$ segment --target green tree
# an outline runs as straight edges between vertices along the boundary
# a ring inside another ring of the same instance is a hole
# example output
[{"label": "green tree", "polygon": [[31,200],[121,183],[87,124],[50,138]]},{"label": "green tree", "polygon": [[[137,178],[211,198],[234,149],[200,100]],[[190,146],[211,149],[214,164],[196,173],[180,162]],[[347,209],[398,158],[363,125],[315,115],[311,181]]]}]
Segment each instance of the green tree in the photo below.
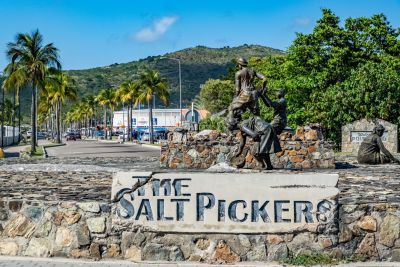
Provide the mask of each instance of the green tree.
[{"label": "green tree", "polygon": [[29,34],[18,33],[15,38],[15,42],[8,43],[6,53],[14,70],[11,75],[17,75],[23,78],[27,83],[29,82],[31,86],[31,113],[32,135],[31,151],[33,154],[36,150],[37,139],[36,141],[37,125],[37,90],[44,87],[45,78],[47,75],[49,68],[61,69],[61,66],[58,55],[58,49],[51,43],[43,45],[43,37],[37,30]]},{"label": "green tree", "polygon": [[[21,89],[25,86],[26,82],[26,80],[22,72],[15,72],[15,69],[14,64],[9,64],[5,69],[5,78],[2,85],[4,90],[7,91],[13,91],[13,102],[14,106],[13,121],[14,132],[13,133],[13,139],[14,141],[15,129],[15,118],[16,112],[18,109],[18,128],[20,132],[21,126]],[[20,135],[18,132],[18,140],[20,140]]]},{"label": "green tree", "polygon": [[[331,11],[327,9],[322,9],[322,16],[317,22],[313,31],[309,34],[298,33],[285,58],[279,57],[254,58],[249,61],[251,65],[267,76],[269,88],[268,94],[272,94],[272,89],[284,87],[287,93],[288,109],[288,124],[293,127],[310,123],[318,122],[325,128],[328,138],[340,145],[340,133],[342,125],[355,119],[372,116],[389,120],[395,124],[398,120],[398,115],[393,109],[392,103],[395,98],[393,87],[397,86],[397,79],[399,75],[398,61],[400,57],[400,30],[392,27],[384,15],[380,14],[369,17],[347,18],[342,25],[339,18]],[[270,111],[261,105],[263,117],[268,117]],[[380,68],[388,73],[378,72]]]},{"label": "green tree", "polygon": [[58,73],[53,76],[50,83],[49,81],[46,85],[46,93],[49,99],[54,107],[56,118],[56,142],[61,144],[61,126],[62,106],[67,99],[72,100],[77,100],[77,92],[75,88],[71,85],[70,80],[67,74],[62,73]]},{"label": "green tree", "polygon": [[159,72],[153,70],[147,69],[141,73],[140,78],[140,88],[138,96],[136,100],[135,105],[143,102],[147,102],[149,110],[149,125],[150,143],[154,143],[153,134],[153,121],[152,108],[151,101],[154,96],[158,97],[164,104],[169,105],[169,94],[167,89],[168,85],[165,79],[161,76]]},{"label": "green tree", "polygon": [[211,113],[215,113],[223,110],[228,108],[233,98],[234,94],[234,83],[229,80],[219,80],[209,79],[204,85],[200,92],[200,101],[205,104],[205,108]]},{"label": "green tree", "polygon": [[104,107],[104,113],[105,133],[105,137],[107,140],[107,107],[109,108],[111,115],[110,121],[111,123],[111,129],[109,139],[112,140],[113,119],[113,112],[117,104],[116,90],[112,89],[114,88],[110,88],[108,89],[103,89],[96,98],[97,102]]},{"label": "green tree", "polygon": [[[318,20],[313,32],[309,34],[298,34],[288,51],[288,55],[285,65],[286,86],[289,92],[288,100],[294,113],[289,117],[296,125],[317,121],[326,126],[332,118],[325,117],[330,108],[326,93],[332,85],[335,88],[348,79],[351,72],[359,66],[368,62],[382,62],[382,55],[388,55],[399,58],[400,52],[399,32],[391,26],[384,15],[380,14],[371,17],[349,18],[345,20],[344,27],[340,26],[340,19],[328,9],[322,9],[322,18]],[[329,129],[335,131],[340,131],[340,129]],[[360,115],[365,117],[365,113]]]},{"label": "green tree", "polygon": [[[85,105],[86,106],[85,111],[86,116],[89,118],[89,122],[90,128],[95,127],[94,122],[97,111],[97,103],[96,98],[94,95],[90,95],[81,100]],[[91,130],[92,134],[93,136],[93,130]],[[86,126],[85,128],[87,128]],[[90,134],[90,131],[89,132]]]},{"label": "green tree", "polygon": [[127,81],[123,83],[122,83],[118,90],[116,94],[118,98],[119,98],[121,102],[128,103],[127,110],[128,108],[128,119],[127,117],[128,122],[127,129],[128,141],[132,141],[132,114],[133,104],[136,100],[138,98],[140,86],[140,82],[138,81]]},{"label": "green tree", "polygon": [[368,62],[351,71],[349,78],[342,83],[329,87],[325,95],[327,101],[319,104],[324,106],[320,107],[321,110],[327,110],[319,116],[325,123],[325,127],[330,130],[332,139],[336,140],[340,140],[340,131],[336,131],[344,124],[349,123],[362,118],[372,119],[377,118],[383,119],[398,124],[400,123],[400,112],[399,108],[400,94],[400,59],[396,59],[392,57],[389,57],[381,63],[373,62]]}]

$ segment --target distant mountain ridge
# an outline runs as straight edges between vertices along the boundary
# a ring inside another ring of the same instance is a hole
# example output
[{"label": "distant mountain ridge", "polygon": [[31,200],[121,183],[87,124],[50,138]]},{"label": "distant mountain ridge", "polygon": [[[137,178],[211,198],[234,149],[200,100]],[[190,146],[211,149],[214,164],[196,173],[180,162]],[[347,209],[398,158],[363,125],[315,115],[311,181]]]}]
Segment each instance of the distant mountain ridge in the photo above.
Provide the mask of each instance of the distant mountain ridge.
[{"label": "distant mountain ridge", "polygon": [[114,64],[108,66],[82,70],[72,70],[66,71],[73,79],[78,90],[78,94],[82,97],[91,94],[97,94],[101,89],[118,86],[124,81],[137,78],[141,70],[146,67],[158,69],[163,76],[167,79],[170,85],[171,100],[170,107],[178,107],[179,103],[178,62],[164,58],[178,58],[181,60],[182,82],[182,97],[183,107],[189,105],[200,89],[200,85],[210,78],[216,79],[226,75],[229,68],[233,66],[232,60],[240,56],[248,58],[256,56],[261,57],[279,55],[283,55],[285,51],[259,45],[243,45],[236,47],[210,48],[205,46],[198,46],[177,51],[160,56],[150,56],[146,58],[126,63]]},{"label": "distant mountain ridge", "polygon": [[[242,56],[248,58],[256,56],[261,57],[286,54],[281,50],[259,45],[243,45],[236,47],[211,48],[204,46],[198,46],[156,56],[150,56],[146,58],[121,64],[116,63],[108,66],[79,70],[65,70],[73,79],[78,92],[79,99],[91,94],[96,94],[101,90],[107,88],[117,87],[124,81],[137,78],[142,69],[146,67],[157,69],[167,80],[170,86],[170,108],[175,108],[179,107],[179,91],[178,62],[161,58],[165,57],[176,58],[181,58],[182,82],[182,96],[183,108],[190,106],[191,102],[200,90],[200,85],[205,83],[209,79],[217,79],[227,75],[228,70],[235,65],[233,62],[237,57]],[[30,90],[22,90],[21,95],[22,109],[22,113],[26,121],[29,122],[30,106]],[[68,110],[67,106],[64,110]]]}]

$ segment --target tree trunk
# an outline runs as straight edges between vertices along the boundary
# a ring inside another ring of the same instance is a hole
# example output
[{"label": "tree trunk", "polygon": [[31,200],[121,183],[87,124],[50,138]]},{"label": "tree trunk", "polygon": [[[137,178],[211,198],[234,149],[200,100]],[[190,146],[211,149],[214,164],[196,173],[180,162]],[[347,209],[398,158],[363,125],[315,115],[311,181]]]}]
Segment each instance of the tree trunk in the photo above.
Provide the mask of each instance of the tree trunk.
[{"label": "tree trunk", "polygon": [[131,126],[132,122],[131,115],[131,102],[129,102],[128,105],[128,115],[127,113],[128,119],[128,132],[127,130],[128,136],[128,142],[133,140],[130,139],[132,139],[131,136],[132,138]]},{"label": "tree trunk", "polygon": [[113,108],[110,108],[111,113],[110,117],[111,115],[110,120],[110,140],[112,140],[113,125],[113,112],[114,112]]},{"label": "tree trunk", "polygon": [[104,128],[105,134],[105,138],[106,140],[108,136],[107,131],[107,108],[108,107],[104,106]]},{"label": "tree trunk", "polygon": [[150,144],[153,144],[154,143],[153,134],[153,122],[152,109],[152,105],[150,104],[150,100],[148,101],[149,115],[149,140]]},{"label": "tree trunk", "polygon": [[21,96],[20,95],[20,91],[18,94],[18,142],[22,141],[21,140],[21,109],[20,100]]},{"label": "tree trunk", "polygon": [[85,135],[87,139],[88,137],[88,122],[89,118],[87,114],[85,116]]},{"label": "tree trunk", "polygon": [[36,133],[35,140],[35,144],[37,148],[38,145],[38,140],[37,136],[38,130],[38,88],[36,85],[35,90],[35,113],[36,127],[35,131]]},{"label": "tree trunk", "polygon": [[31,102],[31,123],[32,127],[31,136],[31,153],[37,152],[36,151],[36,91],[35,80],[33,79],[32,83]]},{"label": "tree trunk", "polygon": [[61,117],[60,119],[61,113],[61,102],[60,98],[58,98],[56,104],[56,120],[57,134],[57,138],[56,142],[59,143],[61,143]]},{"label": "tree trunk", "polygon": [[12,142],[14,145],[15,141],[15,121],[16,105],[16,91],[14,88],[13,93],[13,109],[12,118],[13,134],[13,138]]}]

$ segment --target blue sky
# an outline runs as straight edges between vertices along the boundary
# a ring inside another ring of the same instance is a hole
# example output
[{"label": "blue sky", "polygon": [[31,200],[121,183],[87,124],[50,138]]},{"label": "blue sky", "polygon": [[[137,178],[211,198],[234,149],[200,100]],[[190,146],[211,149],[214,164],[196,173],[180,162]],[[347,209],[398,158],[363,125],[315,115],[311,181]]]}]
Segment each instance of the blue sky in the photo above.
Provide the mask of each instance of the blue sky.
[{"label": "blue sky", "polygon": [[284,1],[270,0],[237,1],[197,0],[151,0],[113,0],[0,0],[0,53],[0,69],[4,68],[6,62],[5,51],[7,43],[14,40],[16,32],[29,32],[38,28],[45,38],[45,42],[53,42],[60,50],[60,54],[64,69],[81,69],[126,62],[150,56],[157,55],[199,45],[212,47],[235,46],[246,43],[264,45],[284,50],[290,45],[295,36],[295,32],[311,32],[316,20],[321,16],[321,7],[331,8],[342,19],[349,17],[370,16],[377,13],[384,13],[393,26],[400,27],[400,0],[288,0]]}]

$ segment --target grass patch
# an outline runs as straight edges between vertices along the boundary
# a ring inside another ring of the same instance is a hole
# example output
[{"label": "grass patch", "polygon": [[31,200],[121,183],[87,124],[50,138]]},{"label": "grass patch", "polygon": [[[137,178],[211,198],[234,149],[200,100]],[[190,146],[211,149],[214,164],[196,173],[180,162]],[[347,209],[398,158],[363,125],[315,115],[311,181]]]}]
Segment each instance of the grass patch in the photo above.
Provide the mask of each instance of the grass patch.
[{"label": "grass patch", "polygon": [[38,146],[37,148],[36,146],[36,150],[33,154],[31,151],[31,149],[30,147],[25,149],[25,150],[20,152],[20,157],[23,158],[43,158],[44,154],[44,147],[42,146]]},{"label": "grass patch", "polygon": [[324,264],[333,264],[338,262],[333,259],[333,258],[327,255],[323,254],[310,254],[312,255],[307,255],[291,256],[288,258],[284,260],[284,263],[292,265],[297,265],[310,266]]},{"label": "grass patch", "polygon": [[366,259],[362,257],[357,255],[348,256],[340,259],[331,257],[331,256],[324,254],[312,254],[310,255],[303,255],[295,256],[291,255],[283,261],[283,263],[291,265],[309,266],[320,265],[335,265],[345,263],[358,262],[362,262]]},{"label": "grass patch", "polygon": [[43,157],[44,153],[44,147],[42,146],[38,146],[36,149],[36,151],[32,153],[31,151],[31,156],[34,157]]}]

